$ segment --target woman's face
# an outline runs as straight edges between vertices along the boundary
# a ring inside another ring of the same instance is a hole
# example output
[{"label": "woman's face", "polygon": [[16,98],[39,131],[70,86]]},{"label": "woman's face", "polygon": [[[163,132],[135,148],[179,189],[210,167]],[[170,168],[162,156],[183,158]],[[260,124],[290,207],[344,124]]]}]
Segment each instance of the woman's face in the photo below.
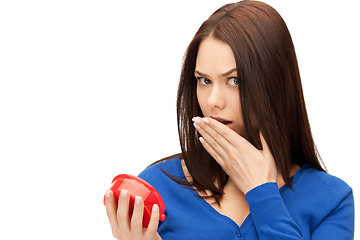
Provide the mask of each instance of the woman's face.
[{"label": "woman's face", "polygon": [[246,138],[246,133],[241,112],[241,109],[235,58],[230,47],[227,43],[211,37],[208,37],[201,42],[198,51],[194,76],[197,78],[197,98],[204,117],[211,117],[216,119],[232,129],[242,136]]}]

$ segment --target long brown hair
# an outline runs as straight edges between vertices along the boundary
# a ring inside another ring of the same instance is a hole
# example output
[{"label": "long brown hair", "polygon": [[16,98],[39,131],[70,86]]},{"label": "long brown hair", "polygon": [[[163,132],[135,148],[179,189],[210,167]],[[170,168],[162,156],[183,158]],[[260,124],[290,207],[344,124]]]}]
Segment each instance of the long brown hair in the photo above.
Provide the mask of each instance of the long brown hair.
[{"label": "long brown hair", "polygon": [[190,43],[185,53],[177,97],[177,115],[179,135],[182,153],[180,157],[184,159],[187,168],[193,180],[191,183],[169,176],[178,182],[193,187],[201,191],[210,190],[217,203],[219,203],[229,177],[211,156],[206,151],[198,140],[199,136],[192,124],[192,117],[197,116],[203,116],[196,95],[196,79],[194,75],[198,48],[202,40],[210,36],[226,43],[231,47],[235,58],[239,82],[239,90],[243,119],[249,142],[257,148],[262,149],[258,131],[261,131],[273,155],[279,172],[287,185],[291,187],[290,169],[293,163],[303,166],[306,162],[320,171],[325,171],[320,162],[321,160],[314,143],[305,106],[299,70],[295,51],[291,37],[285,22],[275,9],[263,2],[246,0],[235,3],[225,5],[213,13],[201,26]]}]

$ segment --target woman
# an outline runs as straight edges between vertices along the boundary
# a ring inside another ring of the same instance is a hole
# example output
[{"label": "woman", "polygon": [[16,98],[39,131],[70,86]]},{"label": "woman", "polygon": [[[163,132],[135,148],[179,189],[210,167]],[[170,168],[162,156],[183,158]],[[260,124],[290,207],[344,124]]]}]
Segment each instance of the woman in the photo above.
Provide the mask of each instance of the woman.
[{"label": "woman", "polygon": [[114,236],[119,239],[314,239],[353,239],[354,229],[354,207],[352,189],[343,181],[326,173],[314,144],[306,111],[295,50],[287,27],[280,15],[268,5],[257,1],[242,1],[221,7],[203,23],[188,47],[185,56],[178,90],[177,107],[179,135],[182,153],[159,161],[143,171],[139,176],[154,186],[162,196],[165,202],[167,219],[158,225],[158,206],[154,205],[150,223],[146,230],[141,227],[143,201],[140,197],[136,198],[133,216],[130,221],[128,214],[129,193],[122,191],[117,207],[111,190],[106,192],[106,208]]}]

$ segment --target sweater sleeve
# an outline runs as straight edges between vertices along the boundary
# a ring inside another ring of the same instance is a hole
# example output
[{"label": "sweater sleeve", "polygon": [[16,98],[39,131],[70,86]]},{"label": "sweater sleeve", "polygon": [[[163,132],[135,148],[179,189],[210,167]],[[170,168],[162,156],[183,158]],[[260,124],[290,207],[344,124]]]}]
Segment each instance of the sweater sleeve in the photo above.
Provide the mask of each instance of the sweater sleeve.
[{"label": "sweater sleeve", "polygon": [[260,240],[274,239],[283,240],[295,240],[302,239],[301,229],[292,218],[287,209],[280,194],[277,183],[273,182],[269,182],[256,187],[248,192],[245,196],[248,203],[251,215]]},{"label": "sweater sleeve", "polygon": [[332,240],[332,239],[336,240],[340,239],[345,240],[350,240],[354,239],[354,200],[352,191],[346,195],[335,209],[331,212],[329,214],[316,228],[313,232],[311,239],[314,240],[318,240],[323,239]]}]

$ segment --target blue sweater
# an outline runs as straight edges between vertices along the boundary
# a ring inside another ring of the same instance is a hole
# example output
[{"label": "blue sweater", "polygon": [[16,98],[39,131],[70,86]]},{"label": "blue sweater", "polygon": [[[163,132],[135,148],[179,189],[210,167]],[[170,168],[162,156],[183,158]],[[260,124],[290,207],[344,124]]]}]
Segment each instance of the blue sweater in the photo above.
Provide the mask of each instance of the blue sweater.
[{"label": "blue sweater", "polygon": [[155,187],[161,195],[165,203],[165,213],[167,217],[165,221],[160,223],[158,231],[163,240],[181,240],[194,239],[219,240],[242,239],[253,240],[257,239],[286,240],[300,239],[327,240],[349,240],[354,238],[354,203],[352,189],[343,181],[326,173],[317,170],[306,164],[293,176],[293,187],[294,191],[285,185],[279,189],[276,183],[266,183],[249,191],[245,196],[249,206],[250,213],[240,227],[232,219],[219,213],[203,199],[198,197],[198,193],[194,190],[185,187],[173,181],[162,172],[161,168],[173,176],[185,180],[180,159],[176,158],[164,161],[151,166],[144,170],[139,176]]}]

